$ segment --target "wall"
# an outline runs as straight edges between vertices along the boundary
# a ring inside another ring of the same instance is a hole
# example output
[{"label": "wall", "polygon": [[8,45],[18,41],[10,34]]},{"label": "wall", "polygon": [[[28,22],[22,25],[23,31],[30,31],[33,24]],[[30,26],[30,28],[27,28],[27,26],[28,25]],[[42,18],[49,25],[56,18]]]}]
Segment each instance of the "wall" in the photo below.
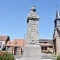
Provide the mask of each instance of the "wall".
[{"label": "wall", "polygon": [[5,41],[0,41],[0,50],[2,50],[3,46],[5,43]]}]

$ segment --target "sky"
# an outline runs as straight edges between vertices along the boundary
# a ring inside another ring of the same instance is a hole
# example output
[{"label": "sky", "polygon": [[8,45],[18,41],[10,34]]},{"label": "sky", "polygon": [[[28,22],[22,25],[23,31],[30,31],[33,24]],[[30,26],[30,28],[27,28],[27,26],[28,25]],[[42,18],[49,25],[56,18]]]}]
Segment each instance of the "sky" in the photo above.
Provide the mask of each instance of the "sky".
[{"label": "sky", "polygon": [[27,19],[28,13],[30,13],[30,10],[32,6],[35,6],[36,10],[36,12],[39,16],[40,17],[39,22],[38,28],[39,26],[38,30],[39,28],[39,39],[53,39],[54,27],[54,22],[56,14],[56,8],[59,12],[60,8],[60,0],[0,0],[0,35],[5,36],[10,36],[11,41],[12,40],[17,39],[22,39],[20,38],[24,39],[24,34],[26,39],[27,27],[27,21],[26,23]]}]

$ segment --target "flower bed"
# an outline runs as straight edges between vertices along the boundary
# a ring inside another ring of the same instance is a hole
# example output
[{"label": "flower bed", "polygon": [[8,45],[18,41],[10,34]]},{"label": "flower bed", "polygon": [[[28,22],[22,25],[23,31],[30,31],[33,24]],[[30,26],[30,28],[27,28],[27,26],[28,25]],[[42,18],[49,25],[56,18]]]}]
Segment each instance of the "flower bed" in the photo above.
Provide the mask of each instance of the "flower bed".
[{"label": "flower bed", "polygon": [[4,52],[0,51],[0,60],[14,60],[14,58],[13,54],[6,52]]}]

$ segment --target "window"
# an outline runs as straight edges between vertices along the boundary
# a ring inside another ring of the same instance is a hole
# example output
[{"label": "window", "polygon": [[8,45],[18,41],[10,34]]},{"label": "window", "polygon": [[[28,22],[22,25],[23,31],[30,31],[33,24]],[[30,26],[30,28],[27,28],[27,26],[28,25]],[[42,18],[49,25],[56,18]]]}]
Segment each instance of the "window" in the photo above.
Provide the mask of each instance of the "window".
[{"label": "window", "polygon": [[47,50],[47,47],[41,47],[42,50]]},{"label": "window", "polygon": [[15,51],[19,51],[19,47],[15,47]]},{"label": "window", "polygon": [[17,42],[14,43],[17,44]]},{"label": "window", "polygon": [[7,50],[11,51],[12,47],[9,46],[8,45]]},{"label": "window", "polygon": [[0,46],[2,43],[3,42],[0,42]]},{"label": "window", "polygon": [[1,45],[0,47],[1,49]]}]

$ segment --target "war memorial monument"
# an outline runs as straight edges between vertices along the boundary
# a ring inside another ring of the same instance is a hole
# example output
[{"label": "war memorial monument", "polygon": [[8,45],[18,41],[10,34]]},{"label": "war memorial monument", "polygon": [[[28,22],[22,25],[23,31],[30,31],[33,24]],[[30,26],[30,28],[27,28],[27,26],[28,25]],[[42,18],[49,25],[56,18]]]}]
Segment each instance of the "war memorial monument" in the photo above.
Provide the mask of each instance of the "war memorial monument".
[{"label": "war memorial monument", "polygon": [[36,13],[36,9],[34,5],[31,9],[30,13],[28,15],[27,22],[28,26],[27,33],[26,44],[24,48],[23,60],[41,60],[41,46],[39,46],[39,39],[38,26],[39,17]]}]

